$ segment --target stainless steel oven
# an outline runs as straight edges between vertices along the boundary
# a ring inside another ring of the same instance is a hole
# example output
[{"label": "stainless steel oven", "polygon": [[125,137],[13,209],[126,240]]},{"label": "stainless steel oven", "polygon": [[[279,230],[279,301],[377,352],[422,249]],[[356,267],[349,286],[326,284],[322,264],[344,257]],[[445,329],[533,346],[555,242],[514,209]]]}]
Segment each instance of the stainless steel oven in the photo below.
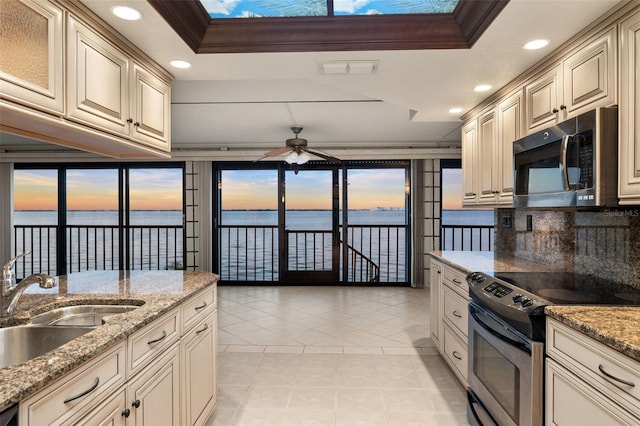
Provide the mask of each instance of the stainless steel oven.
[{"label": "stainless steel oven", "polygon": [[475,272],[466,276],[469,287],[468,397],[468,418],[473,425],[516,425],[535,426],[542,425],[544,417],[543,397],[544,381],[544,356],[545,322],[544,307],[553,304],[592,304],[640,306],[640,293],[638,289],[592,276],[573,272],[530,271],[489,274]]},{"label": "stainless steel oven", "polygon": [[543,413],[543,392],[544,344],[530,339],[476,303],[470,302],[469,307],[469,368],[468,373],[469,391],[469,419],[472,424],[487,426],[493,424],[502,426],[511,425],[541,425]]}]

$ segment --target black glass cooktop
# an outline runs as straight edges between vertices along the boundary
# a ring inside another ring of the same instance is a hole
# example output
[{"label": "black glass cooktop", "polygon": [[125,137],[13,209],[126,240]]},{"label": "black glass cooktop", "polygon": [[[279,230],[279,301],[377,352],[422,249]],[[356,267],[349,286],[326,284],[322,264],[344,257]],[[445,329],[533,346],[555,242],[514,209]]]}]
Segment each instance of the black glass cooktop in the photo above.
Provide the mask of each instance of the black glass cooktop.
[{"label": "black glass cooktop", "polygon": [[617,305],[627,305],[640,306],[640,290],[630,286],[620,284],[604,279],[585,274],[566,272],[512,272],[508,273],[496,273],[494,276],[536,295],[554,304]]}]

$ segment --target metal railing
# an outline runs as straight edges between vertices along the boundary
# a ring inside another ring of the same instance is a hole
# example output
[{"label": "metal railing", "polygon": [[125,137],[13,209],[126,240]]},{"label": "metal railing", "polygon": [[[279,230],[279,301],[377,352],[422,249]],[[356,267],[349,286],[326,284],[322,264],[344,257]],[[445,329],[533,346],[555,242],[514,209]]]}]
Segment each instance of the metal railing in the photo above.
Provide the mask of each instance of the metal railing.
[{"label": "metal railing", "polygon": [[[125,227],[121,230],[117,225],[68,225],[65,232],[66,244],[66,252],[64,258],[67,273],[91,270],[113,270],[124,269],[124,256],[128,255],[129,269],[148,270],[184,269],[183,244],[184,233],[182,225],[137,225]],[[16,271],[19,277],[41,272],[57,275],[59,270],[57,246],[58,226],[24,225],[14,225],[14,253],[22,253],[30,249],[32,255],[22,259],[16,265]],[[121,244],[121,238],[126,239]],[[124,248],[126,243],[128,249]]]},{"label": "metal railing", "polygon": [[495,234],[493,225],[441,225],[441,249],[457,251],[465,250],[472,251],[493,251],[494,247]]},{"label": "metal railing", "polygon": [[[332,230],[286,230],[287,249],[286,266],[289,271],[299,271],[318,272],[331,271],[333,267],[332,250],[337,249],[340,254],[340,278],[345,267],[347,281],[356,283],[406,283],[406,226],[398,225],[350,225],[347,232],[348,244],[344,253],[343,238],[337,248],[332,247]],[[220,225],[218,231],[219,273],[222,281],[280,281],[279,244],[278,226]]]}]

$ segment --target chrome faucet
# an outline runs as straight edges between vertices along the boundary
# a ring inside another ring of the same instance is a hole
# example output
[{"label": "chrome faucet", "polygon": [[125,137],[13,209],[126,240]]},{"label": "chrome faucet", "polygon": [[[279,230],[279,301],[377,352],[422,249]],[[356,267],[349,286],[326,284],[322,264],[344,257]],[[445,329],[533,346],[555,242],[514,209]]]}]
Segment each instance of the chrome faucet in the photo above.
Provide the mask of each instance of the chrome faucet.
[{"label": "chrome faucet", "polygon": [[17,314],[17,303],[19,298],[30,285],[38,283],[41,288],[53,288],[57,284],[54,278],[46,274],[34,274],[21,280],[19,283],[16,283],[16,279],[14,267],[15,262],[19,259],[30,254],[30,250],[17,256],[4,265],[2,269],[2,275],[0,305],[1,309],[0,314],[0,318]]}]

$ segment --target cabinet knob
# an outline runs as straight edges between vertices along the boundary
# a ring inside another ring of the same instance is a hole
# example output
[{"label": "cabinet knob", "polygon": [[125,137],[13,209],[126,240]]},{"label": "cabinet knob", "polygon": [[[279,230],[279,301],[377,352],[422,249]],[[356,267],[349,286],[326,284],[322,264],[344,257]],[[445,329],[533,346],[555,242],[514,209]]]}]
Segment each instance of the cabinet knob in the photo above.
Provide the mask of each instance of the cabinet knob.
[{"label": "cabinet knob", "polygon": [[566,110],[567,108],[567,106],[565,105],[561,105],[560,108],[560,110]]},{"label": "cabinet knob", "polygon": [[129,118],[126,120],[128,124],[129,122],[130,124],[133,123],[133,119],[132,118]]},{"label": "cabinet knob", "polygon": [[140,125],[140,123],[139,122],[135,122],[134,125],[134,126],[139,127]]},{"label": "cabinet knob", "polygon": [[139,408],[141,403],[139,399],[135,400],[132,404],[132,407],[137,408]]},{"label": "cabinet knob", "polygon": [[126,418],[128,418],[129,417],[131,412],[130,409],[126,408],[128,409],[123,410],[121,413],[122,416]]},{"label": "cabinet knob", "polygon": [[552,112],[555,114],[556,114],[560,111],[556,108],[553,108]]}]

